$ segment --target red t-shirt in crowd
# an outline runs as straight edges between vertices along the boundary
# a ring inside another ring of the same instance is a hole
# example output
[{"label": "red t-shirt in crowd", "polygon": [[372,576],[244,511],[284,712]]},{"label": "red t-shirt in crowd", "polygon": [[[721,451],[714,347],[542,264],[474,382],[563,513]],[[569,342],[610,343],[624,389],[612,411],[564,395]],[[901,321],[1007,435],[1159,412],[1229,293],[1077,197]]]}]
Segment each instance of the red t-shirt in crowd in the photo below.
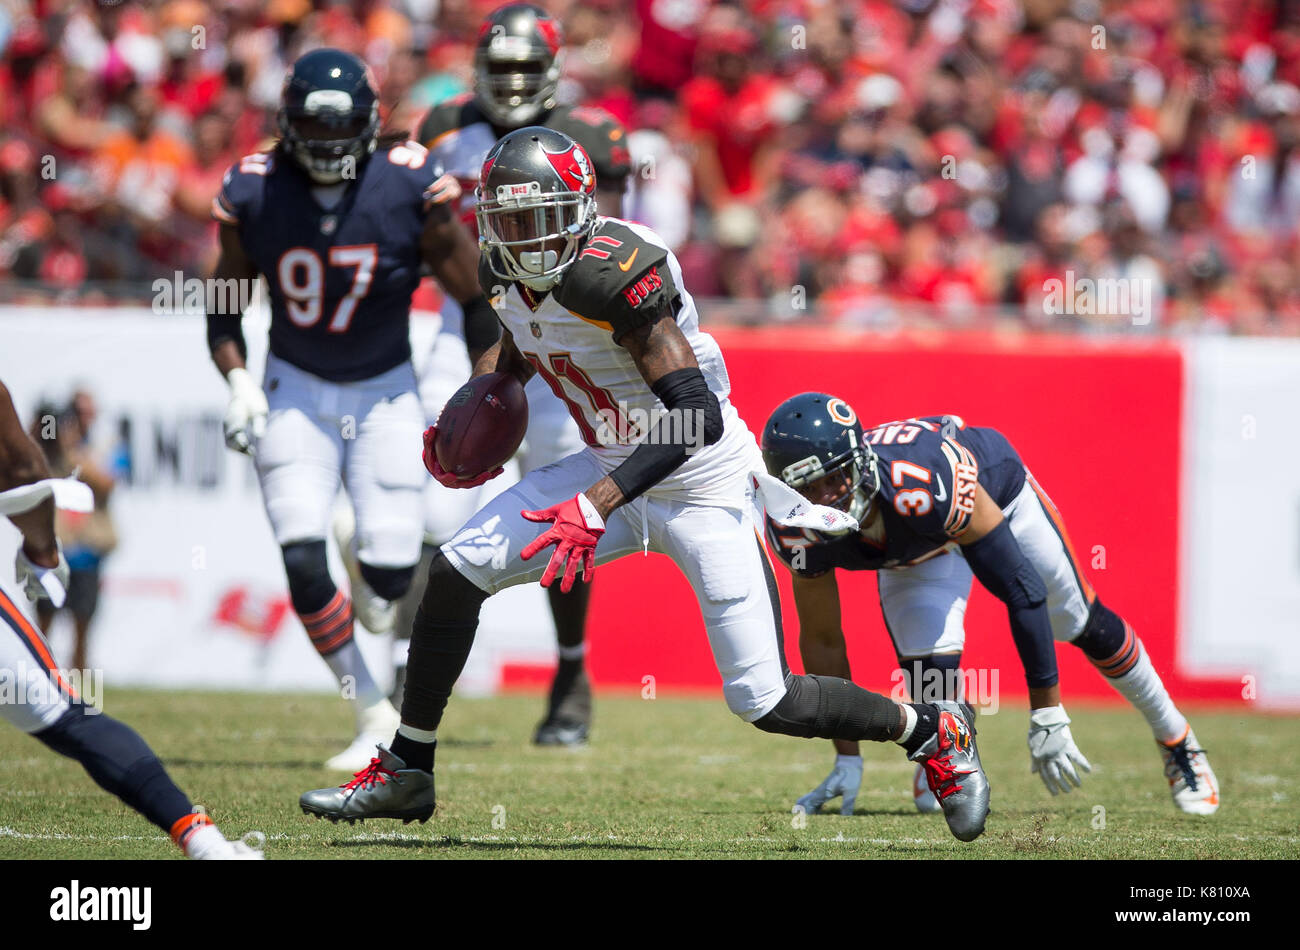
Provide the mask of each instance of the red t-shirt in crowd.
[{"label": "red t-shirt in crowd", "polygon": [[745,195],[753,189],[753,159],[760,146],[773,130],[772,99],[778,87],[772,76],[756,75],[748,78],[734,94],[730,93],[715,79],[708,77],[696,78],[683,87],[680,97],[691,128],[712,136],[726,185],[732,195]]},{"label": "red t-shirt in crowd", "polygon": [[641,23],[640,44],[632,60],[632,70],[636,77],[645,83],[667,89],[678,89],[691,78],[693,72],[698,24],[710,7],[710,0],[637,0],[635,10]]}]

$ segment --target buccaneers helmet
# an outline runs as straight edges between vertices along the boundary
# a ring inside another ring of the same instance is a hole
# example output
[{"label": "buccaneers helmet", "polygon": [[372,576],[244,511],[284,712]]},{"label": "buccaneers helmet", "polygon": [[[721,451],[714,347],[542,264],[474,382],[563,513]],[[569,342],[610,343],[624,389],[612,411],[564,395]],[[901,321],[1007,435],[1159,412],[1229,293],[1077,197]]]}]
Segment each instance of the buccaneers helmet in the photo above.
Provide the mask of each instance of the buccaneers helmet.
[{"label": "buccaneers helmet", "polygon": [[830,503],[847,512],[860,522],[879,487],[876,454],[864,440],[863,430],[853,409],[844,401],[824,393],[808,392],[789,398],[774,411],[764,426],[761,443],[762,453],[768,473],[801,492],[813,482],[841,472],[846,490]]},{"label": "buccaneers helmet", "polygon": [[283,146],[287,154],[318,184],[333,184],[342,180],[348,172],[349,163],[354,169],[375,150],[380,124],[377,92],[369,70],[357,56],[335,49],[317,49],[302,56],[296,61],[285,79],[278,119]]},{"label": "buccaneers helmet", "polygon": [[544,110],[554,109],[562,62],[562,38],[558,22],[539,7],[529,4],[511,4],[494,11],[481,27],[474,54],[475,97],[480,108],[494,125],[503,128],[516,128],[535,122]]},{"label": "buccaneers helmet", "polygon": [[475,211],[480,247],[493,274],[507,281],[518,281],[534,290],[546,291],[558,283],[566,269],[574,263],[581,248],[596,227],[595,176],[589,156],[579,144],[560,131],[534,126],[513,131],[499,140],[486,157],[480,173]]}]

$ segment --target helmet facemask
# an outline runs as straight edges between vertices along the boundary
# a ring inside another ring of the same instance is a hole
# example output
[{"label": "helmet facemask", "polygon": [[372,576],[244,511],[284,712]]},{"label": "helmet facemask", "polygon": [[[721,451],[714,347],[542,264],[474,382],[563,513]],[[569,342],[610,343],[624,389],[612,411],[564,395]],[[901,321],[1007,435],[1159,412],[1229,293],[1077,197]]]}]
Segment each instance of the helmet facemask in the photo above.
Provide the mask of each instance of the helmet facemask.
[{"label": "helmet facemask", "polygon": [[[562,51],[552,56],[540,56],[520,37],[500,36],[495,38],[486,50],[480,50],[475,58],[475,87],[478,104],[496,126],[507,128],[516,128],[531,124],[556,104],[556,94],[562,67]],[[512,41],[518,41],[520,47],[517,51],[507,48]]]},{"label": "helmet facemask", "polygon": [[581,246],[591,234],[596,222],[595,201],[592,195],[580,192],[564,191],[543,193],[538,182],[497,186],[495,196],[480,195],[475,211],[481,249],[486,249],[489,267],[498,278],[522,283],[534,290],[546,291],[558,283],[564,272],[576,259]]},{"label": "helmet facemask", "polygon": [[279,125],[284,144],[289,154],[318,185],[335,184],[355,174],[357,168],[376,148],[380,121],[377,103],[367,109],[355,107],[351,96],[342,90],[322,89],[310,92],[302,106],[281,108],[279,115]]},{"label": "helmet facemask", "polygon": [[787,466],[779,474],[779,478],[808,498],[808,490],[818,482],[839,475],[844,487],[843,491],[829,500],[816,500],[816,502],[846,512],[861,525],[871,502],[879,488],[877,457],[868,445],[862,444],[825,462],[814,455]]}]

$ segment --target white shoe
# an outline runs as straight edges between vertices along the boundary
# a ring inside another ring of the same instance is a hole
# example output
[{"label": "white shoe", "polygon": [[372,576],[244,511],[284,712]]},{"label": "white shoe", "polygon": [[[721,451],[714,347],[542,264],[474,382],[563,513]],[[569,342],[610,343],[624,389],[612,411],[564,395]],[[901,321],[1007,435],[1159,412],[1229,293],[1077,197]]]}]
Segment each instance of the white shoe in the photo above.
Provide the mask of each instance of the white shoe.
[{"label": "white shoe", "polygon": [[[264,860],[265,856],[260,848],[252,847],[243,840],[227,840],[215,825],[208,825],[193,832],[188,841],[186,847],[187,856],[195,860]],[[263,843],[265,839],[260,832],[251,832],[250,836],[256,835]]]},{"label": "white shoe", "polygon": [[355,773],[366,768],[375,756],[375,745],[390,743],[400,723],[400,714],[386,698],[358,712],[358,734],[347,748],[326,761],[325,766],[330,769]]},{"label": "white shoe", "polygon": [[385,600],[373,591],[360,576],[358,566],[358,577],[352,580],[351,591],[354,618],[368,631],[378,636],[386,636],[392,632],[396,623],[398,606],[396,602]]},{"label": "white shoe", "polygon": [[918,811],[922,813],[931,813],[941,811],[941,806],[937,798],[929,787],[924,768],[919,764],[914,772],[913,789],[914,803]]},{"label": "white shoe", "polygon": [[358,711],[357,722],[358,732],[379,734],[387,745],[401,723],[400,713],[387,698],[382,698],[371,706]]},{"label": "white shoe", "polygon": [[1159,743],[1164,764],[1165,775],[1169,783],[1175,806],[1185,813],[1206,816],[1214,814],[1219,806],[1219,791],[1218,782],[1210,766],[1206,755],[1189,725],[1182,739],[1172,744]]},{"label": "white shoe", "polygon": [[386,636],[394,629],[397,613],[397,604],[381,597],[367,584],[362,575],[355,548],[355,517],[351,507],[340,504],[335,510],[332,528],[349,581],[354,619],[373,635]]}]

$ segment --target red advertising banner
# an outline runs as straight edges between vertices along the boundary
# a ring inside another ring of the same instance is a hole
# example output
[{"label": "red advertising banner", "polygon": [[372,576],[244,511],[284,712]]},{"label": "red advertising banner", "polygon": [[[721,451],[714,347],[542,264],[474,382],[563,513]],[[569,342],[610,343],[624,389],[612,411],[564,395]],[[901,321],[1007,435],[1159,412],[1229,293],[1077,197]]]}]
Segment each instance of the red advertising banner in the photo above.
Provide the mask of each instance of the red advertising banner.
[{"label": "red advertising banner", "polygon": [[[915,415],[956,413],[970,424],[995,427],[1008,437],[1064,516],[1075,549],[1100,597],[1133,625],[1176,699],[1239,700],[1241,685],[1234,680],[1194,680],[1179,673],[1177,659],[1180,474],[1184,361],[1178,348],[1170,343],[1061,337],[920,333],[885,336],[799,328],[712,330],[727,358],[734,403],[756,437],[771,410],[791,394],[816,389],[840,396],[855,407],[864,425]],[[592,680],[602,686],[642,687],[653,676],[656,688],[717,688],[719,683],[693,594],[671,561],[653,554],[603,566],[596,575],[589,629]],[[896,664],[880,613],[873,573],[839,574],[847,638],[855,681],[887,693]],[[967,614],[965,666],[998,671],[1001,696],[1023,697],[1026,687],[1002,606],[976,583]],[[1075,647],[1058,646],[1064,697],[1116,698],[1116,694]],[[776,563],[782,593],[787,661],[801,672],[795,614],[786,570]],[[507,667],[506,684],[535,681],[538,671]]]}]

